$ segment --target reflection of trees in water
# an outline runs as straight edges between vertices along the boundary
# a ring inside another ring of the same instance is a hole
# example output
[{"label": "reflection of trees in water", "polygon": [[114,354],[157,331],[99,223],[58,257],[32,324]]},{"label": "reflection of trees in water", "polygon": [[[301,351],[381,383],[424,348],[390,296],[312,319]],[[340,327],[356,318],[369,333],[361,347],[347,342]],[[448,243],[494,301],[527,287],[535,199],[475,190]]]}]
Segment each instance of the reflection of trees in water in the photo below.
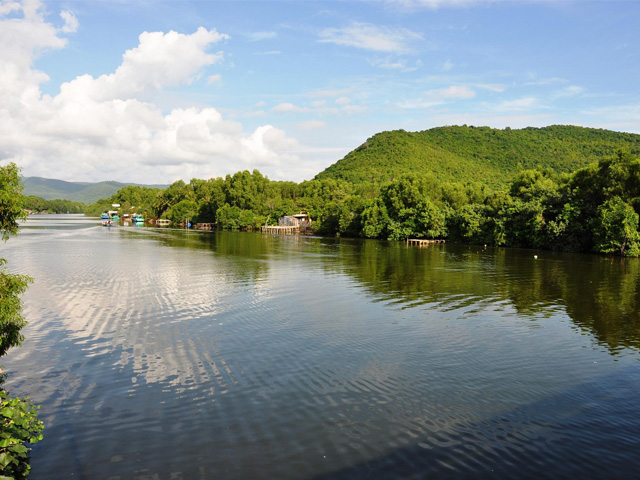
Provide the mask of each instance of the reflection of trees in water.
[{"label": "reflection of trees in water", "polygon": [[212,251],[225,261],[225,272],[234,281],[244,283],[258,282],[267,278],[271,258],[280,262],[296,262],[302,268],[314,269],[318,266],[328,272],[340,272],[348,275],[381,300],[395,302],[408,307],[432,303],[443,309],[490,306],[506,301],[522,316],[550,315],[559,310],[564,310],[579,328],[593,335],[613,352],[626,347],[640,348],[640,260],[545,252],[536,260],[532,250],[485,248],[481,246],[453,245],[433,245],[426,248],[409,247],[403,242],[388,242],[373,240],[295,237],[277,237],[241,232],[189,232],[169,230],[152,236],[166,246]]},{"label": "reflection of trees in water", "polygon": [[263,281],[267,276],[269,268],[268,262],[256,261],[267,257],[277,252],[277,247],[271,242],[265,241],[266,237],[256,234],[241,232],[205,232],[181,230],[149,230],[143,233],[147,239],[151,239],[166,247],[206,251],[211,252],[219,258],[221,267],[218,271],[230,276],[230,281],[246,284]]},{"label": "reflection of trees in water", "polygon": [[633,259],[606,258],[590,255],[566,254],[546,252],[538,259],[534,258],[534,252],[529,250],[499,249],[453,245],[418,248],[407,247],[404,243],[388,243],[376,241],[342,242],[340,252],[344,271],[358,280],[366,289],[385,300],[393,301],[410,306],[431,303],[446,309],[477,305],[488,305],[503,301],[512,305],[520,315],[550,315],[562,308],[578,327],[592,334],[613,352],[624,347],[640,348],[640,261]]}]

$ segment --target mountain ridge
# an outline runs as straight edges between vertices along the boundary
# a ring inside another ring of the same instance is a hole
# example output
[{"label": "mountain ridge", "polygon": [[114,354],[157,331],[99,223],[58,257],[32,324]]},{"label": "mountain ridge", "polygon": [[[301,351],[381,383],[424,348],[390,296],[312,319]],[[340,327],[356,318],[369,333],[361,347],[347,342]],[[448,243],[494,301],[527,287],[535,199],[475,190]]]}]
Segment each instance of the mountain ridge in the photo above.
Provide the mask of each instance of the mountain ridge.
[{"label": "mountain ridge", "polygon": [[613,154],[620,149],[626,149],[635,155],[640,155],[640,135],[593,128],[564,125],[553,125],[546,127],[530,127],[519,129],[463,126],[438,127],[418,132],[398,130],[380,132],[371,137],[364,143],[318,174],[315,179],[331,178],[344,180],[356,184],[366,182],[382,183],[407,173],[429,173],[442,181],[482,182],[493,186],[504,185],[520,171],[530,169],[550,169],[558,173],[570,173],[602,158]]},{"label": "mountain ridge", "polygon": [[68,200],[89,204],[94,203],[101,199],[108,198],[117,193],[117,191],[126,186],[140,186],[154,188],[167,188],[169,185],[147,185],[132,183],[126,183],[113,181],[91,182],[72,182],[61,180],[33,176],[35,177],[23,177],[22,180],[24,187],[22,194],[29,197],[31,195],[43,198],[46,200],[53,200],[57,199]]}]

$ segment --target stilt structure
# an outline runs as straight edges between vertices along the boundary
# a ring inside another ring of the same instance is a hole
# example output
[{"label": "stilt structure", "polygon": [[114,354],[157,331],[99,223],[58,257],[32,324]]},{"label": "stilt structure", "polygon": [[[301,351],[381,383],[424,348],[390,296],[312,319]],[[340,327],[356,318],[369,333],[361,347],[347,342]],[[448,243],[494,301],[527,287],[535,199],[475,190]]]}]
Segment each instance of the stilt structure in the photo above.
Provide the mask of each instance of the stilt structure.
[{"label": "stilt structure", "polygon": [[407,242],[408,245],[427,246],[434,243],[445,243],[445,239],[409,239],[408,237]]}]

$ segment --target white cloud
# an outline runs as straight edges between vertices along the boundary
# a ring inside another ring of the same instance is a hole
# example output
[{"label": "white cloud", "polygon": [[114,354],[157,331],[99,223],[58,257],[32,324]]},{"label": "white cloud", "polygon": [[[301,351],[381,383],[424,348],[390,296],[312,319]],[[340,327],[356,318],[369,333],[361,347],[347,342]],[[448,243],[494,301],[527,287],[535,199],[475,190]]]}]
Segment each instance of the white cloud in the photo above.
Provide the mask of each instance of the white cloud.
[{"label": "white cloud", "polygon": [[526,110],[536,108],[540,106],[537,98],[533,97],[525,97],[518,99],[509,101],[505,101],[498,105],[496,109],[504,111],[505,110]]},{"label": "white cloud", "polygon": [[272,31],[261,31],[259,32],[252,32],[247,34],[247,36],[250,40],[255,42],[260,41],[276,38],[277,37],[277,33]]},{"label": "white cloud", "polygon": [[640,104],[635,104],[614,105],[594,108],[586,110],[580,112],[581,115],[592,118],[592,121],[584,122],[591,126],[599,128],[618,129],[622,129],[627,132],[640,133]]},{"label": "white cloud", "polygon": [[298,106],[288,102],[284,103],[281,103],[272,108],[272,111],[276,112],[285,113],[302,113],[307,111],[307,109],[303,107]]},{"label": "white cloud", "polygon": [[209,53],[205,50],[212,44],[228,38],[227,35],[200,27],[195,33],[188,35],[171,31],[167,33],[159,32],[143,32],[139,37],[139,46],[124,52],[122,63],[114,73],[94,78],[89,75],[80,76],[70,82],[62,84],[60,95],[70,101],[82,97],[102,101],[114,99],[137,98],[148,92],[185,84],[190,84],[204,67],[212,65],[223,59],[223,52]]},{"label": "white cloud", "polygon": [[207,85],[215,85],[220,86],[222,83],[222,78],[220,74],[214,74],[207,77]]},{"label": "white cloud", "polygon": [[300,129],[304,131],[316,130],[317,129],[322,128],[326,126],[326,122],[321,121],[316,119],[313,119],[308,121],[302,122],[299,125]]},{"label": "white cloud", "polygon": [[60,29],[64,33],[72,33],[77,31],[79,23],[73,12],[69,11],[61,11],[60,16],[64,21],[64,26]]},{"label": "white cloud", "polygon": [[343,96],[344,97],[340,97],[335,100],[335,103],[342,106],[351,103],[351,98]]},{"label": "white cloud", "polygon": [[397,106],[404,109],[418,109],[431,108],[435,106],[442,105],[450,101],[463,100],[474,98],[476,94],[474,90],[467,86],[462,86],[454,85],[446,88],[434,89],[425,91],[421,98],[408,101],[400,102]]},{"label": "white cloud", "polygon": [[505,85],[499,84],[475,84],[476,87],[494,92],[500,93],[504,92],[506,89]]},{"label": "white cloud", "polygon": [[[138,45],[124,53],[121,65],[112,73],[96,77],[82,75],[62,85],[57,96],[43,95],[38,85],[49,78],[32,68],[33,60],[45,50],[65,47],[66,41],[56,35],[59,31],[45,21],[40,3],[28,2],[18,8],[24,13],[20,19],[15,14],[17,7],[0,4],[0,156],[3,163],[13,161],[23,168],[23,174],[74,180],[130,180],[134,171],[137,180],[147,183],[167,183],[179,178],[219,176],[242,169],[266,167],[276,171],[281,164],[297,161],[294,151],[298,142],[270,124],[260,126],[246,133],[240,123],[225,120],[216,108],[175,108],[166,113],[149,101],[149,93],[171,87],[188,84],[200,78],[206,69],[223,59],[223,52],[209,53],[207,49],[229,37],[216,31],[202,28],[191,34],[152,32],[141,33]],[[213,74],[207,77],[210,81],[219,77]]]},{"label": "white cloud", "polygon": [[360,114],[365,112],[369,109],[365,106],[359,105],[345,105],[340,108],[340,112],[350,115]]},{"label": "white cloud", "polygon": [[411,51],[410,43],[423,38],[420,34],[406,29],[393,29],[386,27],[381,27],[366,23],[354,23],[346,28],[326,28],[319,33],[320,42],[331,43],[380,52],[397,53],[406,53]]},{"label": "white cloud", "polygon": [[446,88],[430,90],[424,94],[431,98],[454,99],[469,99],[475,97],[475,92],[470,88],[466,86],[451,86]]},{"label": "white cloud", "polygon": [[442,65],[441,70],[445,72],[446,72],[450,71],[453,67],[454,66],[453,64],[450,60],[446,60],[444,64]]},{"label": "white cloud", "polygon": [[326,98],[337,97],[349,94],[353,91],[350,89],[319,89],[321,90],[316,90],[309,93],[308,92],[308,96],[313,97]]},{"label": "white cloud", "polygon": [[568,86],[553,93],[553,98],[574,97],[580,95],[586,91],[585,88],[577,86]]},{"label": "white cloud", "polygon": [[403,70],[407,69],[405,60],[398,59],[394,59],[386,58],[382,59],[378,58],[370,61],[371,65],[381,68],[389,70]]},{"label": "white cloud", "polygon": [[532,80],[523,84],[525,86],[543,86],[559,84],[567,83],[568,81],[566,79],[558,77],[552,77],[550,78],[538,79]]}]

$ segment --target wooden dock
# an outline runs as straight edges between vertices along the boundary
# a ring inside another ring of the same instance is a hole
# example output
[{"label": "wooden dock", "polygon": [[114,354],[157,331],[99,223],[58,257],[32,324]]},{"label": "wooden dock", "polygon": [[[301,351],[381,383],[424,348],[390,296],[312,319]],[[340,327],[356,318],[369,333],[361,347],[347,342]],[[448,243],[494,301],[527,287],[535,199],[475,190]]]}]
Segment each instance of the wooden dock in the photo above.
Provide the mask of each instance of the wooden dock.
[{"label": "wooden dock", "polygon": [[300,230],[300,226],[270,226],[266,225],[261,227],[261,232],[263,233],[285,235],[292,235],[299,234]]},{"label": "wooden dock", "polygon": [[431,244],[438,243],[445,243],[445,239],[409,239],[408,237],[407,242],[408,245],[427,246]]},{"label": "wooden dock", "polygon": [[197,223],[195,227],[196,230],[212,230],[215,224],[209,223]]}]

